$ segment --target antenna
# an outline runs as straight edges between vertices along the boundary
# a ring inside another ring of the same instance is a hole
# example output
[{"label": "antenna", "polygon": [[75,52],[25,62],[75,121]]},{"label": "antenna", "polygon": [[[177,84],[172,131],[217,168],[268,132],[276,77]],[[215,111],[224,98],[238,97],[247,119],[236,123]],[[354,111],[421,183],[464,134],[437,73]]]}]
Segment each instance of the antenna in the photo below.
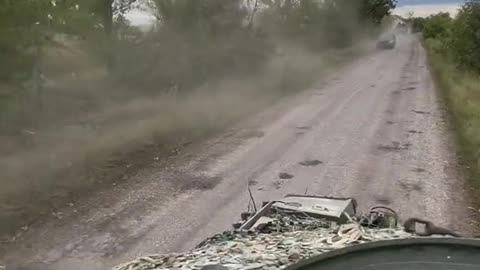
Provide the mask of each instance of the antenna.
[{"label": "antenna", "polygon": [[253,203],[253,206],[256,213],[257,211],[256,204],[251,191],[250,184],[248,186],[248,190],[251,202]]}]

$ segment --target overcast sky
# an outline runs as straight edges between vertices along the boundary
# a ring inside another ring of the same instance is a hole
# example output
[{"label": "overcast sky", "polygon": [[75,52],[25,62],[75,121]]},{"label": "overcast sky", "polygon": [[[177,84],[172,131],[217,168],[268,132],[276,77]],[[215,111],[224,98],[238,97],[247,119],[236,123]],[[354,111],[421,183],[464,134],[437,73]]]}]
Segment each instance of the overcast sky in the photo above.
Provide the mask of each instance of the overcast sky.
[{"label": "overcast sky", "polygon": [[440,12],[448,12],[455,15],[459,6],[465,1],[462,0],[398,0],[398,6],[394,13],[403,16],[407,16],[408,12],[413,12],[414,16],[418,16],[422,17],[427,16]]},{"label": "overcast sky", "polygon": [[448,4],[457,4],[457,5],[463,2],[463,0],[399,0],[398,3],[399,7],[407,5],[429,5]]}]

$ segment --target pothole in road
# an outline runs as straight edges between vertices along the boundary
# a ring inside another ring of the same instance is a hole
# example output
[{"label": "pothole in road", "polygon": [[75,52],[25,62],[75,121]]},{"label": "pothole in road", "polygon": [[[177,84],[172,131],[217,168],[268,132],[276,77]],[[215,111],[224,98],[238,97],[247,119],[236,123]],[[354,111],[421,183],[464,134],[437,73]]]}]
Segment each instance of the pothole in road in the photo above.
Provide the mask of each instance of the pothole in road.
[{"label": "pothole in road", "polygon": [[312,128],[309,126],[300,126],[296,128],[299,130],[309,130]]},{"label": "pothole in road", "polygon": [[397,142],[393,141],[391,145],[386,145],[382,144],[377,147],[377,149],[382,151],[385,152],[392,152],[406,150],[412,145],[408,143],[404,144],[399,143],[401,142]]},{"label": "pothole in road", "polygon": [[392,125],[396,123],[393,121],[388,121],[386,122],[388,125]]},{"label": "pothole in road", "polygon": [[401,91],[397,90],[396,90],[392,92],[392,95],[398,95],[402,93]]},{"label": "pothole in road", "polygon": [[280,179],[286,180],[291,179],[294,177],[292,174],[286,173],[281,173],[278,175]]},{"label": "pothole in road", "polygon": [[180,190],[210,190],[216,187],[222,180],[222,178],[217,176],[213,177],[210,177],[202,176],[200,177],[187,177],[181,180],[176,182],[176,184]]},{"label": "pothole in road", "polygon": [[298,163],[300,164],[300,165],[309,167],[313,166],[317,166],[321,164],[323,164],[323,162],[319,160],[306,160]]},{"label": "pothole in road", "polygon": [[423,134],[423,132],[421,131],[413,130],[409,130],[408,133],[413,134]]},{"label": "pothole in road", "polygon": [[416,89],[417,88],[412,86],[410,87],[404,88],[401,90],[406,91],[412,91]]},{"label": "pothole in road", "polygon": [[411,111],[417,114],[430,114],[430,112],[423,111],[417,110],[413,110]]},{"label": "pothole in road", "polygon": [[410,183],[400,182],[399,185],[403,190],[410,192],[415,191],[419,192],[423,191],[423,189],[419,184],[415,183]]},{"label": "pothole in road", "polygon": [[375,199],[375,201],[377,204],[390,205],[392,202],[390,198],[383,196],[376,196]]},{"label": "pothole in road", "polygon": [[258,183],[259,182],[254,179],[249,179],[248,181],[248,185],[251,186],[256,186]]},{"label": "pothole in road", "polygon": [[422,168],[416,167],[418,168],[415,168],[411,171],[418,173],[422,173],[426,172],[426,170]]}]

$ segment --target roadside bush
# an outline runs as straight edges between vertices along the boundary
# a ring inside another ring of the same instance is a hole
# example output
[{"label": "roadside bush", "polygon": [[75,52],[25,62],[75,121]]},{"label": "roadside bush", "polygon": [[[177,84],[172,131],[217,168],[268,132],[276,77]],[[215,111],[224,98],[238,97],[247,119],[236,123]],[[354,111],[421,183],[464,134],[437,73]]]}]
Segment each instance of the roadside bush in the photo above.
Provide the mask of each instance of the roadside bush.
[{"label": "roadside bush", "polygon": [[421,32],[419,33],[423,32],[425,26],[426,20],[426,18],[420,17],[416,17],[411,19],[411,24],[413,32],[417,33]]},{"label": "roadside bush", "polygon": [[[452,19],[444,13],[417,20],[419,27],[423,27],[423,34],[432,70],[436,78],[449,112],[452,126],[454,128],[459,147],[458,150],[463,162],[468,170],[473,183],[476,188],[480,186],[479,178],[480,172],[480,54],[480,0],[469,0],[464,3],[456,17]],[[472,196],[477,196],[477,189]]]},{"label": "roadside bush", "polygon": [[245,25],[248,13],[238,0],[217,0],[195,1],[184,0],[172,1],[156,0],[159,23],[153,32],[149,33],[143,38],[133,40],[123,40],[117,44],[116,61],[116,75],[122,82],[140,89],[147,93],[156,93],[174,90],[180,93],[185,93],[206,82],[234,74],[242,74],[247,75],[256,71],[265,63],[271,51],[271,45],[265,37],[258,31],[253,31]]},{"label": "roadside bush", "polygon": [[453,31],[451,31],[451,53],[458,64],[467,69],[480,74],[480,0],[472,0],[465,3],[460,10],[458,15],[453,24]]},{"label": "roadside bush", "polygon": [[[344,48],[350,46],[359,34],[359,17],[356,10],[345,3],[340,6],[334,1],[326,1],[321,6],[315,0],[293,1],[266,1],[261,10],[255,11],[247,9],[241,0],[205,0],[201,1],[179,0],[155,0],[156,16],[159,20],[157,27],[144,37],[132,40],[128,39],[117,42],[116,63],[115,73],[121,82],[147,93],[157,93],[161,91],[174,91],[181,94],[187,93],[197,86],[209,81],[229,76],[248,75],[259,71],[277,51],[279,43],[288,43],[293,46],[313,51],[323,51],[333,48]],[[247,23],[256,14],[253,24]]]},{"label": "roadside bush", "polygon": [[426,39],[433,38],[444,39],[448,37],[450,29],[452,23],[452,19],[449,13],[438,13],[438,14],[430,16],[426,22],[423,26],[423,35]]},{"label": "roadside bush", "polygon": [[428,40],[436,40],[430,41],[432,49],[446,57],[450,58],[455,62],[457,66],[469,71],[480,74],[480,0],[468,0],[464,4],[455,18],[451,18],[448,13],[440,13],[424,19],[420,18],[413,19],[414,27],[422,30],[423,37]]},{"label": "roadside bush", "polygon": [[257,72],[266,62],[273,51],[272,46],[266,38],[262,37],[261,33],[256,33],[241,29],[232,30],[229,34],[224,34],[220,36],[192,33],[179,32],[169,28],[162,28],[160,31],[136,43],[127,42],[119,42],[117,46],[115,74],[126,85],[131,86],[133,91],[140,90],[146,94],[164,92],[174,89],[180,93],[185,93],[210,80],[216,80],[226,76],[243,74],[248,75]]}]

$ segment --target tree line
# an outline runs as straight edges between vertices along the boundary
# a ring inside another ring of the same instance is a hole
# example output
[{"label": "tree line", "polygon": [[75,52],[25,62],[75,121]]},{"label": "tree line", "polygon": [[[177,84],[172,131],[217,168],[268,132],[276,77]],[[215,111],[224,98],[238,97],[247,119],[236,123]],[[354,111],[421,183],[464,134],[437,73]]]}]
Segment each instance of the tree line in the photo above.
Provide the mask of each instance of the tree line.
[{"label": "tree line", "polygon": [[414,30],[422,33],[424,38],[428,40],[432,45],[435,52],[443,55],[456,64],[460,68],[480,75],[480,0],[467,0],[461,7],[457,15],[453,17],[448,13],[443,12],[424,18],[413,18],[412,23]]},{"label": "tree line", "polygon": [[[345,47],[351,45],[357,33],[364,27],[377,26],[396,4],[396,0],[364,0],[352,2],[348,0],[152,0],[145,1],[133,0],[0,0],[0,80],[11,81],[25,80],[30,78],[44,47],[54,45],[54,35],[61,33],[83,38],[101,52],[106,64],[113,68],[118,67],[121,75],[135,71],[122,69],[132,57],[146,64],[139,69],[146,72],[160,62],[171,61],[170,64],[182,66],[182,60],[193,63],[197,72],[214,74],[225,70],[225,66],[232,67],[232,72],[242,69],[250,70],[254,66],[259,66],[272,50],[272,36],[297,42],[315,49],[325,49],[329,47]],[[157,27],[148,34],[141,34],[125,20],[125,13],[140,6],[145,8],[155,16]],[[154,74],[164,78],[163,83],[183,79],[179,74]],[[143,37],[135,40],[122,38],[121,33]],[[206,74],[189,75],[200,79],[212,75]],[[173,73],[184,72],[189,74],[188,70],[177,71]],[[208,49],[212,46],[217,47],[215,51]],[[123,50],[128,49],[127,58]],[[161,67],[158,72],[166,72]],[[129,78],[136,76],[130,73]],[[172,53],[177,55],[172,59]]]}]

